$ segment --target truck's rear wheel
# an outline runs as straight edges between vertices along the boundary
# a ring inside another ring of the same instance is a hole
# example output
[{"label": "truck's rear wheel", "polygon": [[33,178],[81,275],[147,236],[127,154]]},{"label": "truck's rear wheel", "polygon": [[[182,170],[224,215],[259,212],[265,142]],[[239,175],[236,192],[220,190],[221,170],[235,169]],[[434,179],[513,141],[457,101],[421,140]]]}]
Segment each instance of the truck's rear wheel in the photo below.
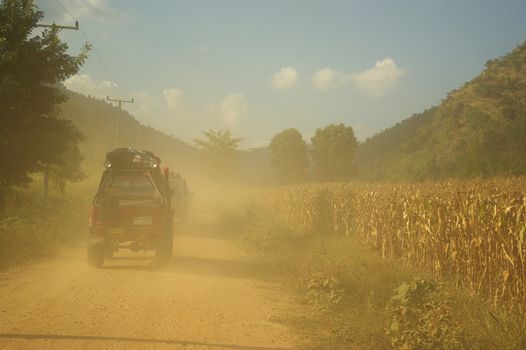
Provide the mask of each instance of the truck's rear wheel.
[{"label": "truck's rear wheel", "polygon": [[105,258],[110,259],[108,258],[112,258],[115,250],[115,242],[114,244],[113,240],[109,240],[109,241],[105,243],[104,252]]},{"label": "truck's rear wheel", "polygon": [[155,253],[156,265],[161,268],[165,267],[169,264],[172,257],[173,251],[173,238],[171,234],[158,240],[155,247]]},{"label": "truck's rear wheel", "polygon": [[102,267],[104,261],[105,251],[105,246],[102,244],[95,244],[97,245],[92,245],[88,246],[87,254],[88,260],[89,265],[99,268]]}]

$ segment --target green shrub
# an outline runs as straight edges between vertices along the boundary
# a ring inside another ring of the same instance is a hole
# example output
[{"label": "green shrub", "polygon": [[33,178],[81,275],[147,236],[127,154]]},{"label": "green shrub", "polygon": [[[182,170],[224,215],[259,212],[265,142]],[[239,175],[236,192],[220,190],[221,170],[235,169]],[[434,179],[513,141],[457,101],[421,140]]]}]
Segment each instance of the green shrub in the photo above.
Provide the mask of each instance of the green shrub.
[{"label": "green shrub", "polygon": [[462,335],[460,328],[455,319],[453,304],[451,297],[434,280],[416,279],[409,283],[402,283],[395,291],[387,307],[390,317],[390,326],[387,332],[393,349],[409,350],[414,349],[422,350],[441,349],[461,349]]},{"label": "green shrub", "polygon": [[87,216],[89,204],[89,198],[88,193],[94,193],[92,182],[77,184],[69,191],[65,193],[52,187],[49,194],[48,204],[46,208],[42,207],[39,179],[27,189],[12,189],[6,194],[4,205],[0,212],[0,269],[19,264],[31,259],[47,255],[53,252],[53,248],[66,243],[85,238],[87,231]]},{"label": "green shrub", "polygon": [[342,284],[338,279],[338,278],[327,274],[323,272],[318,272],[311,275],[311,276],[306,283],[307,293],[306,293],[309,303],[314,306],[315,311],[335,311],[343,299],[345,294],[345,290]]}]

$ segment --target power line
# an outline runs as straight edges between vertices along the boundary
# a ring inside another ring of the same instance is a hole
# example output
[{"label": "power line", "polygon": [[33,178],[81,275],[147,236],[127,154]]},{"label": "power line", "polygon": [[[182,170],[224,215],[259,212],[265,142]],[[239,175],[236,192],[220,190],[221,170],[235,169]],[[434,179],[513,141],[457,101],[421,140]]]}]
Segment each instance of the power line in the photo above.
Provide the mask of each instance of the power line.
[{"label": "power line", "polygon": [[101,65],[112,81],[114,81],[118,88],[127,96],[131,96],[122,86],[108,68],[98,53],[93,45],[93,44],[89,39],[83,29],[79,26],[80,31],[84,37],[92,46],[91,50],[92,50],[95,55],[95,56]]},{"label": "power line", "polygon": [[[79,23],[79,21],[57,0],[55,0],[58,6],[64,10],[71,18],[75,20],[75,27],[60,26],[56,26],[62,29],[71,29],[80,30],[84,37],[88,42],[90,41],[84,31],[80,28]],[[107,95],[106,93],[99,89],[95,84],[90,87],[103,97]],[[51,25],[39,25],[37,26],[44,27],[53,27],[57,25],[54,23]],[[102,61],[99,56],[99,60],[102,62]]]},{"label": "power line", "polygon": [[93,85],[90,87],[94,90],[104,98],[104,96],[107,96],[107,94],[108,93],[104,92],[94,85]]},{"label": "power line", "polygon": [[[109,77],[117,86],[122,93],[127,96],[131,96],[122,86],[108,68],[96,50],[93,43],[89,38],[86,33],[83,29],[82,26],[78,25],[78,28],[85,39],[91,46],[91,50],[95,55],[95,56],[103,68],[106,73]],[[78,19],[63,5],[61,3],[59,0],[55,0],[58,6],[64,10],[68,15],[78,23]],[[107,95],[101,92],[98,88],[93,88],[103,95]]]},{"label": "power line", "polygon": [[71,17],[76,20],[76,18],[71,14],[72,13],[68,11],[67,8],[66,8],[57,0],[55,0],[59,7],[60,7]]}]

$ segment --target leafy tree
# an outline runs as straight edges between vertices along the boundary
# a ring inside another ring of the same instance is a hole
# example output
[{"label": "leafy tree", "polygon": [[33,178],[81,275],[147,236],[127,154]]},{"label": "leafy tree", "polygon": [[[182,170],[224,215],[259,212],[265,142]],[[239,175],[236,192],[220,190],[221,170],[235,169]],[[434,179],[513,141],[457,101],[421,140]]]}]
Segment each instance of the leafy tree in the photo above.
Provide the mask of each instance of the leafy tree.
[{"label": "leafy tree", "polygon": [[87,57],[88,45],[84,47],[78,56],[71,56],[66,53],[68,46],[60,41],[57,28],[44,29],[41,34],[36,31],[36,25],[43,15],[34,4],[32,0],[3,0],[0,4],[0,165],[0,192],[13,185],[20,186],[26,185],[31,181],[30,174],[42,170],[44,166],[49,166],[53,174],[60,175],[60,181],[69,180],[79,180],[82,176],[79,144],[82,136],[70,121],[56,118],[59,105],[67,99],[59,83],[76,73]]},{"label": "leafy tree", "polygon": [[355,156],[358,144],[352,127],[341,124],[336,125],[330,125],[321,129],[317,129],[315,134],[312,138],[313,150],[312,152],[316,175],[321,180],[337,180],[348,179],[356,173],[355,160]]},{"label": "leafy tree", "polygon": [[283,183],[290,183],[303,181],[308,178],[308,173],[309,161],[306,144],[301,134],[297,129],[291,128],[283,131],[275,135],[272,139],[270,145],[271,160],[272,164],[275,169],[278,180]]},{"label": "leafy tree", "polygon": [[220,130],[216,131],[211,129],[207,131],[202,132],[206,139],[195,139],[195,144],[202,154],[203,160],[209,171],[212,176],[226,177],[232,175],[237,165],[237,161],[239,156],[238,144],[243,139],[239,138],[233,138],[229,130]]}]

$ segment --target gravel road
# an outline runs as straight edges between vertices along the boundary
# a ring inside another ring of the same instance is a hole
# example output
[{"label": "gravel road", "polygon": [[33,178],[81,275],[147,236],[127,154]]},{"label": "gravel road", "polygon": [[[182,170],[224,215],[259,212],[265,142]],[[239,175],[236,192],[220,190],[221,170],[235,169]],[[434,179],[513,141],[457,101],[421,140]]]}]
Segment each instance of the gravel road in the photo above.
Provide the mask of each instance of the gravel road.
[{"label": "gravel road", "polygon": [[99,270],[87,266],[84,246],[63,248],[52,258],[0,273],[0,349],[212,349],[267,350],[290,349],[298,347],[299,341],[287,327],[277,321],[281,317],[298,309],[268,278],[267,266],[251,262],[234,242],[223,237],[211,221],[191,224],[177,232],[174,242],[174,256],[170,268],[164,271],[155,270],[151,255],[119,252]]}]

